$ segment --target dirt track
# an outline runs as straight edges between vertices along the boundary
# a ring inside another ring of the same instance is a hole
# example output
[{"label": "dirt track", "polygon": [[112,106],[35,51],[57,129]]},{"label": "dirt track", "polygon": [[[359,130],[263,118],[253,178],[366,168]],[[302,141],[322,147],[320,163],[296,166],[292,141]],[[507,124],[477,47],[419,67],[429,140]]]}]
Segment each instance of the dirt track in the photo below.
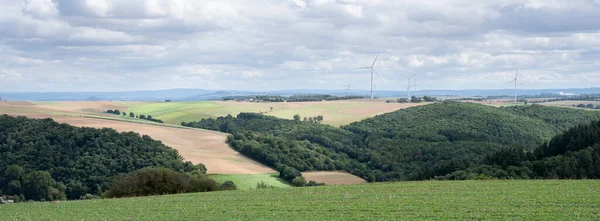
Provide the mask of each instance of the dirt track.
[{"label": "dirt track", "polygon": [[[112,128],[118,131],[132,131],[150,136],[177,150],[185,159],[194,163],[202,163],[207,167],[208,173],[229,174],[262,174],[275,172],[274,170],[241,155],[229,147],[225,142],[227,134],[210,131],[176,128],[110,120],[81,117],[63,116],[58,116],[48,112],[57,110],[52,108],[48,108],[44,105],[36,106],[31,103],[23,102],[16,103],[8,102],[0,102],[0,114],[4,114],[26,116],[34,118],[52,118],[57,122],[70,124],[74,126],[81,126],[99,128],[107,127]],[[75,109],[78,107],[68,107]]]}]

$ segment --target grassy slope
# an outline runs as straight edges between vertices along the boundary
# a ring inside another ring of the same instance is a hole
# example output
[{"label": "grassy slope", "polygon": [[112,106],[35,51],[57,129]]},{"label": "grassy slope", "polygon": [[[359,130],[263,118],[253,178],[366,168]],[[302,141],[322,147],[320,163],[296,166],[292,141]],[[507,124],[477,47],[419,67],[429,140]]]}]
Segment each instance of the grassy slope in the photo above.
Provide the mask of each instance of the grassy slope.
[{"label": "grassy slope", "polygon": [[[132,112],[139,114],[151,115],[168,123],[179,125],[183,121],[187,122],[199,120],[203,118],[213,118],[230,114],[235,116],[241,112],[266,112],[267,115],[275,116],[281,118],[292,119],[295,114],[308,117],[312,116],[323,115],[325,119],[323,123],[335,126],[343,125],[363,119],[378,113],[349,114],[343,112],[351,109],[368,107],[372,102],[359,101],[343,102],[301,103],[296,103],[292,106],[282,103],[254,103],[232,102],[221,102],[205,101],[203,102],[180,102],[158,103],[151,103],[136,105],[127,108],[127,113]],[[270,107],[273,107],[273,112],[270,111]]]},{"label": "grassy slope", "polygon": [[423,219],[430,220],[434,219],[555,220],[592,220],[600,218],[600,182],[596,180],[508,180],[504,181],[434,181],[387,183],[339,186],[219,192],[187,194],[137,198],[112,199],[45,203],[32,203],[5,205],[0,205],[0,220],[22,219],[63,220],[69,219],[74,220],[208,220],[333,220],[402,219],[406,220]]},{"label": "grassy slope", "polygon": [[209,177],[213,179],[219,183],[223,183],[228,180],[234,182],[239,190],[247,190],[256,188],[256,184],[260,182],[264,182],[265,184],[279,188],[286,188],[291,186],[283,180],[279,178],[277,172],[272,174],[247,174],[249,175],[241,174],[219,174],[209,175]]}]

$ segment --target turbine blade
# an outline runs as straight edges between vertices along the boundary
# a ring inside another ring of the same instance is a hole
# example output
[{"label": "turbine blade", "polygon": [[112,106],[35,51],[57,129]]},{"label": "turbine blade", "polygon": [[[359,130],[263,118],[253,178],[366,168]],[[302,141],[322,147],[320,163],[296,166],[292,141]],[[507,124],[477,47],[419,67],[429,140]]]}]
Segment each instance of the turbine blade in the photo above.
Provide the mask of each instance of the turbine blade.
[{"label": "turbine blade", "polygon": [[373,62],[371,67],[373,67],[378,57],[379,53],[376,55],[376,57]]},{"label": "turbine blade", "polygon": [[379,80],[380,77],[381,78],[377,71],[374,69],[373,70],[377,76]]},{"label": "turbine blade", "polygon": [[358,67],[360,68],[356,68],[359,69],[368,69],[373,67]]}]

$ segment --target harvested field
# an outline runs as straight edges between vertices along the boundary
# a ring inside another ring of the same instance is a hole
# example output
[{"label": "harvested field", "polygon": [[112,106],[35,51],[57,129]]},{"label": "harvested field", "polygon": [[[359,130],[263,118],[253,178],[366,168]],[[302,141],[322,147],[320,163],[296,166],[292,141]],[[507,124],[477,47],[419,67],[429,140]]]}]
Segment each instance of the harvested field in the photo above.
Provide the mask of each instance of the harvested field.
[{"label": "harvested field", "polygon": [[112,120],[83,117],[74,113],[58,113],[53,112],[44,106],[40,107],[35,105],[25,104],[16,104],[9,102],[2,102],[0,105],[0,114],[6,114],[18,116],[25,116],[33,118],[52,118],[58,122],[78,126],[100,128],[106,127],[114,129],[121,132],[126,131],[132,131],[152,137],[177,150],[185,159],[194,163],[203,163],[207,168],[209,173],[232,174],[260,174],[276,172],[270,168],[245,157],[229,147],[225,142],[227,134],[205,130],[187,129],[135,123]]},{"label": "harvested field", "polygon": [[367,182],[364,179],[345,172],[327,171],[316,171],[312,172],[302,172],[303,177],[308,181],[313,180],[319,183],[323,182],[328,185],[356,184],[365,183]]}]

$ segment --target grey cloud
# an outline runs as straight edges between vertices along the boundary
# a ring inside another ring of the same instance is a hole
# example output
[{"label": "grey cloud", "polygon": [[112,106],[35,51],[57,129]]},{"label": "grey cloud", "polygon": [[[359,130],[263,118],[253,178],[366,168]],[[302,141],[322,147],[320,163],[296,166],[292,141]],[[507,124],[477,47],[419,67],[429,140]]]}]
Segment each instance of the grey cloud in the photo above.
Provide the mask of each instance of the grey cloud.
[{"label": "grey cloud", "polygon": [[[0,0],[0,70],[4,71],[0,91],[25,90],[110,90],[197,87],[212,89],[249,89],[324,88],[338,89],[350,79],[363,89],[368,87],[368,73],[355,68],[370,64],[375,54],[381,53],[376,67],[382,78],[377,80],[378,88],[400,90],[405,82],[398,75],[402,73],[417,73],[419,84],[439,88],[505,88],[504,79],[517,67],[528,74],[531,87],[589,86],[590,82],[600,83],[597,73],[600,43],[600,6],[597,1],[581,0],[571,2],[526,0],[488,1],[476,4],[466,0],[425,2],[416,0],[398,1],[370,1],[354,0],[332,1],[266,1],[256,2],[237,0],[226,1],[158,0],[115,1],[111,0],[35,0],[19,1]],[[19,82],[32,82],[15,87],[15,79],[6,77],[8,71],[20,74]]]}]

